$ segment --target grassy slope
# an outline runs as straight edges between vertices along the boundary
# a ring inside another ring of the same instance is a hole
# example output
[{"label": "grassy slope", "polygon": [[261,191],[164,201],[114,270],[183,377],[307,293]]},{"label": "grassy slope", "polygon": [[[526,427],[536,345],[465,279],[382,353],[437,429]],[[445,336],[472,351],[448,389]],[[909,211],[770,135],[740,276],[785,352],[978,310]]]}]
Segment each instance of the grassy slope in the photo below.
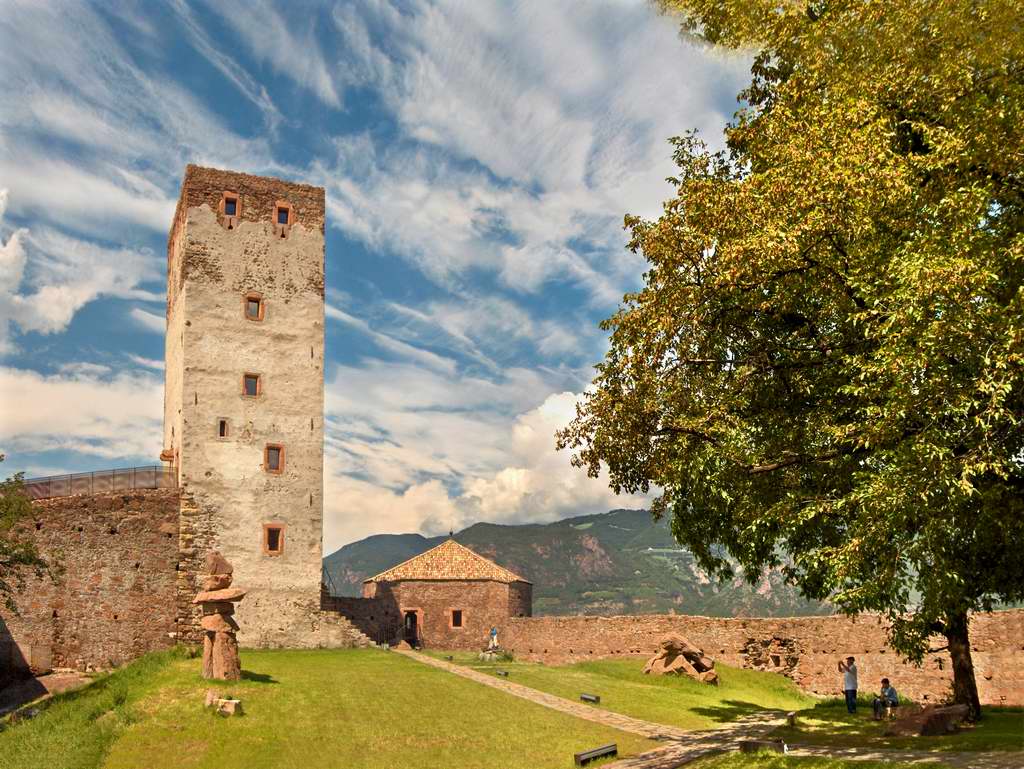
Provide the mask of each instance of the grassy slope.
[{"label": "grassy slope", "polygon": [[899,738],[882,736],[886,723],[871,719],[871,698],[860,698],[858,715],[848,715],[843,701],[837,699],[820,702],[810,709],[800,713],[797,726],[783,728],[775,735],[793,743],[818,744],[841,746],[870,746],[874,747],[941,751],[1024,750],[1024,708],[984,708],[983,720],[975,727],[966,727],[959,733],[946,736],[922,738]]},{"label": "grassy slope", "polygon": [[572,766],[572,752],[614,741],[624,756],[652,748],[654,742],[567,716],[395,655],[373,650],[345,651],[245,651],[242,656],[247,680],[214,688],[241,697],[247,714],[242,718],[222,719],[203,709],[203,696],[210,684],[199,676],[199,661],[176,653],[151,655],[82,690],[55,698],[40,716],[0,732],[0,768],[91,769],[102,766],[111,769],[215,769],[280,767],[389,769],[406,765],[460,769],[501,766],[507,769]]},{"label": "grassy slope", "polygon": [[[636,660],[613,659],[590,661],[562,667],[552,667],[527,663],[479,663],[473,653],[451,653],[455,662],[484,671],[492,671],[496,668],[510,671],[510,680],[569,699],[577,700],[582,692],[601,695],[601,703],[597,707],[656,722],[688,729],[701,729],[751,713],[767,709],[793,710],[811,706],[815,700],[800,692],[790,680],[776,674],[734,668],[722,665],[716,666],[721,678],[721,686],[713,687],[684,678],[646,676],[641,673],[643,663]],[[443,657],[448,655],[437,651],[434,656]]]}]

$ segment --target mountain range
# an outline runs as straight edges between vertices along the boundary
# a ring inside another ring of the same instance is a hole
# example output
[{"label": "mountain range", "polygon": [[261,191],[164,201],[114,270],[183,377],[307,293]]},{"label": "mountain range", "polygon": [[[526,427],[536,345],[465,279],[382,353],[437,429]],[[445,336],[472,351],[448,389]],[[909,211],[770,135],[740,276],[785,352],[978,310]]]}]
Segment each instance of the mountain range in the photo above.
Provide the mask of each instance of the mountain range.
[{"label": "mountain range", "polygon": [[[725,583],[712,580],[699,568],[692,554],[674,541],[666,520],[654,521],[648,511],[620,509],[601,514],[580,516],[546,524],[500,525],[479,522],[453,535],[458,542],[533,582],[535,615],[677,613],[710,616],[794,616],[832,613],[829,605],[806,600],[775,571],[767,572],[755,586],[738,577]],[[323,559],[328,588],[336,595],[359,596],[363,580],[442,543],[446,537],[427,537],[417,534],[375,535],[347,545]]]}]

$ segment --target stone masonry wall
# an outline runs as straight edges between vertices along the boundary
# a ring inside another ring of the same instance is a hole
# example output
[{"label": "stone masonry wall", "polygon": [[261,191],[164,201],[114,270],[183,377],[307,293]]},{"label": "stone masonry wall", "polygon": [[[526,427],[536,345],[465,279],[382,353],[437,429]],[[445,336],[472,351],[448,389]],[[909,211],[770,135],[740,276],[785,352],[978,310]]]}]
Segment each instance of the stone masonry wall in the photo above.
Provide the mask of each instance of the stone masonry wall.
[{"label": "stone masonry wall", "polygon": [[19,614],[13,614],[0,604],[0,668],[30,667],[40,672],[51,667],[110,668],[150,651],[174,645],[176,634],[176,592],[178,552],[178,491],[163,489],[112,493],[41,500],[33,503],[33,517],[19,524],[22,533],[33,540],[41,554],[59,569],[56,581],[31,576],[17,599]]},{"label": "stone masonry wall", "polygon": [[[602,657],[635,657],[639,665],[654,652],[662,636],[670,632],[683,634],[713,658],[730,665],[776,671],[791,677],[803,690],[825,695],[841,695],[841,678],[835,667],[839,659],[849,655],[856,657],[861,690],[876,691],[881,677],[889,677],[900,693],[917,701],[942,701],[950,691],[951,667],[948,653],[929,654],[921,668],[904,662],[885,642],[885,628],[874,615],[851,619],[839,616],[788,618],[713,618],[677,615],[641,615],[637,616],[512,618],[507,621],[501,642],[520,659],[556,664]],[[971,627],[972,654],[983,704],[1024,706],[1024,610],[1010,610],[974,616]],[[945,641],[935,638],[932,648],[942,647]]]},{"label": "stone masonry wall", "polygon": [[[190,165],[186,171],[168,243],[168,291],[163,455],[174,457],[183,496],[181,606],[183,639],[195,641],[195,612],[183,602],[195,591],[196,567],[209,548],[217,548],[235,568],[236,583],[249,593],[237,610],[241,645],[259,647],[322,645],[322,634],[313,631],[319,606],[322,561],[324,314],[324,189],[307,185]],[[266,527],[280,528],[282,548],[270,553],[264,540]],[[269,446],[282,447],[277,472],[264,466]],[[261,299],[260,313],[252,318],[244,312],[249,295]],[[278,204],[290,208],[289,222],[283,230],[275,217]],[[244,391],[244,375],[260,377],[255,395]],[[227,216],[223,206],[226,193],[236,201],[235,216]]]}]

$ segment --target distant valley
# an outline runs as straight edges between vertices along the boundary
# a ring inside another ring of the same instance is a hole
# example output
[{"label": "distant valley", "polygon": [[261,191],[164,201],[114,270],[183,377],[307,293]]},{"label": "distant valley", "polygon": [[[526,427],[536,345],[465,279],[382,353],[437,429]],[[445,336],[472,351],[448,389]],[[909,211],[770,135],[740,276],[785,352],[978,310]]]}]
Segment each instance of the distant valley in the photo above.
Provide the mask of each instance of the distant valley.
[{"label": "distant valley", "polygon": [[[778,573],[770,573],[753,587],[739,578],[726,583],[711,582],[697,566],[694,557],[673,540],[666,521],[654,522],[646,510],[616,510],[606,513],[576,517],[549,524],[505,525],[478,523],[453,535],[458,542],[527,578],[534,584],[534,611],[537,615],[679,613],[712,616],[794,616],[832,613],[828,605],[804,600]],[[334,595],[361,595],[361,581],[443,542],[445,537],[427,538],[417,534],[376,535],[345,546],[324,558],[324,567]]]}]

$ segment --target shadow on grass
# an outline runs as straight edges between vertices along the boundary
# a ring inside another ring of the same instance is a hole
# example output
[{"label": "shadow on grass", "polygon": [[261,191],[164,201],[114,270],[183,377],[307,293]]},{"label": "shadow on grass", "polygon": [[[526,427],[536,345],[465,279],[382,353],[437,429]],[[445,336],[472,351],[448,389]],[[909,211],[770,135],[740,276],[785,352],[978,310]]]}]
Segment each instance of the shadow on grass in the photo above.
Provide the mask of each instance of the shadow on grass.
[{"label": "shadow on grass", "polygon": [[279,684],[278,680],[274,679],[271,675],[244,670],[242,670],[241,675],[243,680],[266,684]]},{"label": "shadow on grass", "polygon": [[765,710],[765,708],[753,703],[737,700],[725,700],[717,705],[688,708],[695,714],[706,717],[716,722],[722,722],[731,721],[741,717]]}]

